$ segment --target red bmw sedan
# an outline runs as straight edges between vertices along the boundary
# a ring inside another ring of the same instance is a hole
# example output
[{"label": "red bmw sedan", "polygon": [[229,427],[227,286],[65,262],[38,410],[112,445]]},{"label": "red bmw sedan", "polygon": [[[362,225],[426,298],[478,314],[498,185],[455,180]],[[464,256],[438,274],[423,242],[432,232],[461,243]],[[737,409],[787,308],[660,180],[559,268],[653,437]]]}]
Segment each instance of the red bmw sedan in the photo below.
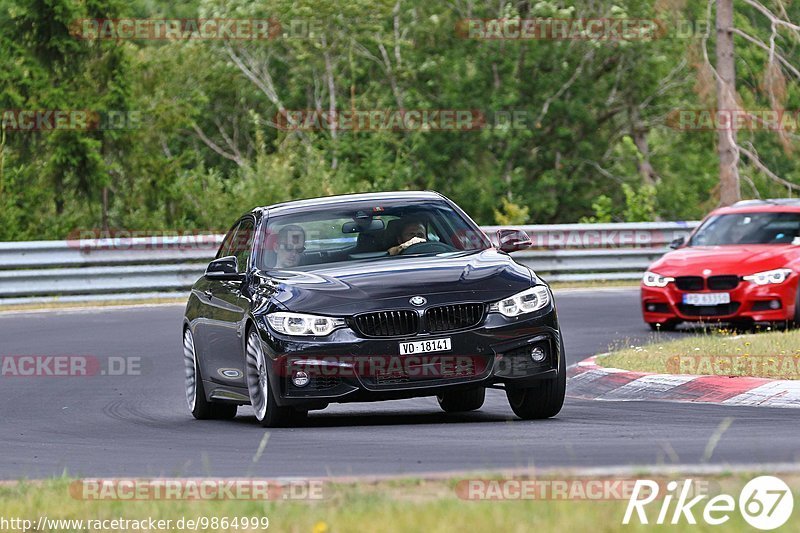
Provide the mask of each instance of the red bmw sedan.
[{"label": "red bmw sedan", "polygon": [[653,329],[670,330],[682,322],[714,321],[743,324],[800,322],[800,294],[797,287],[800,274],[800,199],[743,201],[711,212],[688,238],[675,240],[671,246],[674,250],[666,254],[649,267],[642,280],[641,295],[644,321]]}]

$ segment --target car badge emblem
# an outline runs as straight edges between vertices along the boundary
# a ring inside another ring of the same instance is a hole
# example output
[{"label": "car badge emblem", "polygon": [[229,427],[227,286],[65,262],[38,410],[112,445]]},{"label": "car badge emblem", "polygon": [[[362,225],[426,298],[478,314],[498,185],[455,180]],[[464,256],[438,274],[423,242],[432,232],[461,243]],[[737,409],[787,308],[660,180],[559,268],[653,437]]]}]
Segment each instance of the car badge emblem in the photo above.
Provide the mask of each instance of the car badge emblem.
[{"label": "car badge emblem", "polygon": [[415,306],[420,306],[424,305],[427,301],[425,297],[419,296],[415,296],[409,299],[410,303]]},{"label": "car badge emblem", "polygon": [[711,274],[712,272],[712,270],[710,269],[706,269],[703,271],[703,275],[707,276]]}]

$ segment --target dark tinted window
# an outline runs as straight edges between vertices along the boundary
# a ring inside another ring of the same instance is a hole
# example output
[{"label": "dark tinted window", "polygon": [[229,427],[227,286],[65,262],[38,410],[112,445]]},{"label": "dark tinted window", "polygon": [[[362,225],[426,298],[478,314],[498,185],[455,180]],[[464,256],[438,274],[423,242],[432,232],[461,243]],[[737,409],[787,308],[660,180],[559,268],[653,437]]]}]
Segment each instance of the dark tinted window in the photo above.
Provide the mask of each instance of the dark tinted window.
[{"label": "dark tinted window", "polygon": [[235,235],[237,229],[239,224],[237,223],[233,225],[224,238],[222,243],[215,257],[217,259],[231,255],[232,255],[231,251],[233,242]]},{"label": "dark tinted window", "polygon": [[790,212],[754,212],[719,215],[709,218],[691,239],[689,246],[743,245],[748,244],[800,244],[800,213]]},{"label": "dark tinted window", "polygon": [[254,237],[254,221],[250,218],[246,218],[240,222],[233,242],[232,255],[236,256],[239,270],[239,272],[246,272],[248,261],[250,256]]}]

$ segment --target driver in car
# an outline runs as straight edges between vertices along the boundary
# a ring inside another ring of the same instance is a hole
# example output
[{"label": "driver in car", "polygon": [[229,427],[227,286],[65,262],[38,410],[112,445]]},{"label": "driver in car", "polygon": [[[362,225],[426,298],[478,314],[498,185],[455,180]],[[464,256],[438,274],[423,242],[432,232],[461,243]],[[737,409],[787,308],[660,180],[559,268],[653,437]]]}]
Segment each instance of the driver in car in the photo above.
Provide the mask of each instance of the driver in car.
[{"label": "driver in car", "polygon": [[398,244],[388,249],[389,255],[393,256],[398,254],[407,248],[418,243],[427,242],[426,230],[424,224],[419,221],[407,221],[401,228],[397,240]]}]

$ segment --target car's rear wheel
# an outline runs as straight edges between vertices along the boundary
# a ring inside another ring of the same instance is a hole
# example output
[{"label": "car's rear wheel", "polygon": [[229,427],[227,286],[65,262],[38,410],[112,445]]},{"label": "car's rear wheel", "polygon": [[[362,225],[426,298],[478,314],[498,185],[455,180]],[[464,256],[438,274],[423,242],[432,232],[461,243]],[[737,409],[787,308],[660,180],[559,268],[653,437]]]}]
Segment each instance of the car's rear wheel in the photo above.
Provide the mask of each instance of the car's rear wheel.
[{"label": "car's rear wheel", "polygon": [[184,351],[185,383],[185,390],[187,402],[193,416],[197,419],[231,419],[235,417],[237,412],[237,405],[225,403],[213,402],[207,400],[197,359],[192,331],[187,327],[184,331],[183,339]]},{"label": "car's rear wheel", "polygon": [[445,412],[452,413],[471,411],[476,410],[481,408],[485,400],[485,387],[477,387],[477,388],[459,391],[446,392],[437,396],[438,403]]},{"label": "car's rear wheel", "polygon": [[248,332],[246,344],[246,374],[249,397],[257,420],[262,427],[279,427],[302,421],[308,411],[301,411],[288,407],[278,405],[272,392],[270,384],[266,358],[260,338],[255,328],[251,328]]},{"label": "car's rear wheel", "polygon": [[566,389],[566,364],[565,355],[562,348],[560,355],[559,368],[556,378],[544,380],[531,387],[506,389],[507,398],[513,412],[519,417],[526,420],[550,418],[559,413],[563,405]]}]

